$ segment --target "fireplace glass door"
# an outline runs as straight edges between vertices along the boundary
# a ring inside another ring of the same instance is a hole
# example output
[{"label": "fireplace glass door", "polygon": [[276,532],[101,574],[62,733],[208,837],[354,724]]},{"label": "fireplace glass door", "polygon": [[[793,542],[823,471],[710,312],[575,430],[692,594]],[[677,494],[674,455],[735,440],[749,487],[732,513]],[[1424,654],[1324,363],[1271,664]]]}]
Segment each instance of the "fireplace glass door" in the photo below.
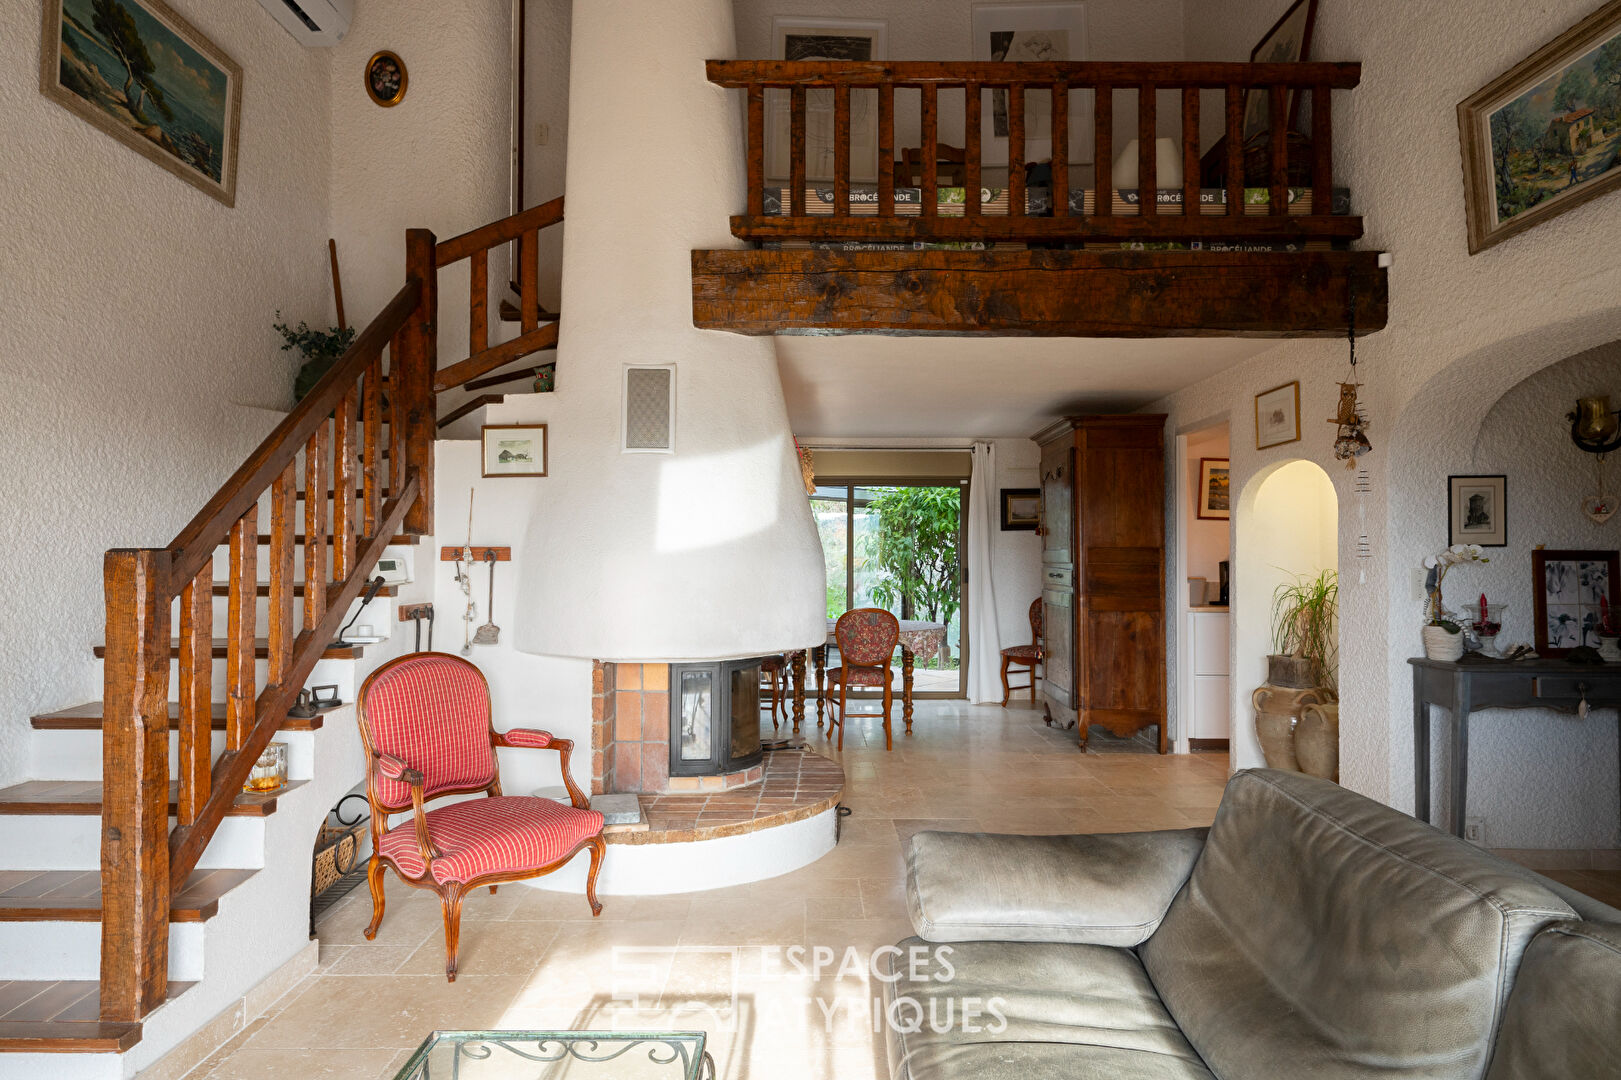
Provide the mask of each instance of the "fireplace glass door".
[{"label": "fireplace glass door", "polygon": [[722,775],[750,768],[762,760],[760,725],[761,658],[672,665],[671,721],[676,733],[670,744],[670,776]]}]

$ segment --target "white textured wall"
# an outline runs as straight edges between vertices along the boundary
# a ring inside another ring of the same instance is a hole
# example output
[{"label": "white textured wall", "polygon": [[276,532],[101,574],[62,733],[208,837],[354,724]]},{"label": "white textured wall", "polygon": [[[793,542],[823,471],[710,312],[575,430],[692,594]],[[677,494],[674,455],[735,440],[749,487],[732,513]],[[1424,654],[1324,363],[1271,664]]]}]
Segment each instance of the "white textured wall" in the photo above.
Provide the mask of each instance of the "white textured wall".
[{"label": "white textured wall", "polygon": [[237,206],[229,209],[47,99],[38,91],[39,4],[0,4],[0,170],[6,193],[0,204],[0,309],[6,316],[0,353],[0,424],[7,434],[0,477],[0,532],[10,556],[0,568],[0,688],[0,784],[19,779],[26,764],[27,715],[99,698],[99,669],[89,650],[103,636],[102,553],[110,547],[167,544],[276,421],[275,414],[237,406],[288,406],[294,366],[269,327],[279,306],[289,318],[320,322],[330,312],[324,250],[328,226],[328,56],[300,46],[252,0],[173,0],[176,9],[244,67]]},{"label": "white textured wall", "polygon": [[[997,604],[997,622],[1003,648],[1030,642],[1029,606],[1041,592],[1041,538],[1035,531],[1000,531],[998,518],[992,544],[992,572]],[[1039,447],[1030,439],[996,439],[997,488],[1039,488]]]},{"label": "white textured wall", "polygon": [[[526,9],[525,56],[525,206],[538,205],[563,194],[567,156],[569,60],[572,0],[527,0]],[[543,230],[540,243],[540,296],[542,305],[554,311],[559,308],[561,281],[562,236],[564,227]],[[544,125],[548,139],[543,145],[539,140],[539,129]]]},{"label": "white textured wall", "polygon": [[[1513,0],[1488,0],[1420,5],[1384,1],[1359,5],[1322,5],[1317,24],[1316,57],[1363,62],[1362,86],[1336,99],[1335,171],[1368,227],[1362,247],[1392,251],[1390,324],[1358,347],[1375,452],[1363,459],[1372,476],[1365,517],[1374,555],[1363,567],[1353,558],[1362,507],[1350,490],[1351,473],[1332,461],[1330,417],[1345,357],[1344,341],[1291,341],[1154,405],[1181,431],[1223,414],[1232,418],[1234,483],[1239,486],[1270,463],[1301,456],[1325,465],[1339,493],[1342,590],[1342,777],[1347,786],[1406,809],[1412,804],[1410,679],[1405,659],[1419,651],[1420,604],[1411,597],[1410,570],[1430,547],[1445,510],[1445,489],[1432,477],[1466,469],[1473,445],[1455,441],[1513,384],[1555,361],[1616,338],[1621,276],[1613,253],[1621,243],[1621,202],[1609,195],[1473,258],[1467,255],[1455,104],[1591,11],[1587,0],[1553,0],[1530,8]],[[1489,838],[1494,845],[1583,847],[1616,828],[1614,795],[1592,789],[1548,819],[1512,813],[1487,790],[1473,787],[1479,812],[1502,819]],[[1240,60],[1278,14],[1273,0],[1225,0],[1187,8],[1188,58]],[[1253,394],[1297,377],[1302,382],[1303,443],[1254,451]],[[1470,764],[1477,775],[1501,768],[1540,736],[1527,729],[1516,746],[1478,746]],[[1533,758],[1521,781],[1528,786],[1571,788],[1572,779]]]},{"label": "white textured wall", "polygon": [[[573,11],[570,71],[570,132],[559,390],[502,406],[503,416],[551,416],[550,475],[536,493],[519,569],[521,605],[515,642],[527,653],[607,659],[656,660],[757,654],[815,645],[824,635],[823,556],[800,480],[771,340],[698,330],[692,326],[690,250],[731,244],[726,222],[743,205],[741,98],[706,82],[703,60],[734,53],[731,6],[724,0],[683,0],[652,7],[627,0],[595,0]],[[620,453],[623,366],[675,362],[675,454]],[[650,174],[684,195],[653,216],[629,212],[624,183]]]}]

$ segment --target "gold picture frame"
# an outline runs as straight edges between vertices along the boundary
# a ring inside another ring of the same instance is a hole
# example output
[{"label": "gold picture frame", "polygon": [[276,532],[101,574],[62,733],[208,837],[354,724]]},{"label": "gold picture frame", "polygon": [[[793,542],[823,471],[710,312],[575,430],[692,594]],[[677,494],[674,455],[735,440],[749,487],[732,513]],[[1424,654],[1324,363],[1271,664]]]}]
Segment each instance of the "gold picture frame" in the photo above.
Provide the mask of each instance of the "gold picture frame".
[{"label": "gold picture frame", "polygon": [[1255,395],[1256,449],[1262,450],[1299,441],[1301,437],[1299,381],[1295,380]]},{"label": "gold picture frame", "polygon": [[508,424],[504,425],[482,425],[481,430],[481,478],[507,477],[546,477],[548,468],[548,432],[546,424]]},{"label": "gold picture frame", "polygon": [[1621,0],[1613,0],[1457,105],[1464,174],[1468,249],[1471,256],[1621,186],[1621,169],[1608,156],[1621,140],[1621,129],[1600,124],[1598,83],[1621,74]]},{"label": "gold picture frame", "polygon": [[408,70],[402,59],[393,51],[381,50],[371,56],[364,69],[363,80],[368,96],[378,105],[385,108],[397,105],[405,96],[409,82]]},{"label": "gold picture frame", "polygon": [[88,0],[43,0],[40,83],[41,94],[228,207],[234,207],[237,172],[243,72],[239,64],[161,0],[119,0],[98,13]]}]

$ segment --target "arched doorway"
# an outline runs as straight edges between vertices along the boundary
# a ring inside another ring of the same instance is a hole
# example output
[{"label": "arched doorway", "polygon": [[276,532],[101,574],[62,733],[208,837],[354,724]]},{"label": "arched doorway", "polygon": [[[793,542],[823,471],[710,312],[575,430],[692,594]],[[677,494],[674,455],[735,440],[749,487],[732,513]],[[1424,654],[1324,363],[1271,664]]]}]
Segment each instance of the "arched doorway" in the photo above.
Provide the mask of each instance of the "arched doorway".
[{"label": "arched doorway", "polygon": [[1274,593],[1279,584],[1326,570],[1338,570],[1338,498],[1331,479],[1319,465],[1301,458],[1271,465],[1251,478],[1241,491],[1234,513],[1235,552],[1232,591],[1234,653],[1233,657],[1231,759],[1234,770],[1265,764],[1255,729],[1251,695],[1267,678],[1266,656],[1273,651],[1271,617]]}]

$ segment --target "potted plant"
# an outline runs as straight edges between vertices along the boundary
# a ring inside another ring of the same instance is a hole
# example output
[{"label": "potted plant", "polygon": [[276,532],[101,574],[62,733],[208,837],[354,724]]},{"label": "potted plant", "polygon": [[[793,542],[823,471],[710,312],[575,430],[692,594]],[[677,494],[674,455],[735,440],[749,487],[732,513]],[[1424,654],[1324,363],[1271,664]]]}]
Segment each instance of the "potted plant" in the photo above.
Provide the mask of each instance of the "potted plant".
[{"label": "potted plant", "polygon": [[[298,349],[305,358],[295,378],[294,394],[295,402],[302,399],[331,368],[352,344],[356,335],[356,329],[333,327],[325,331],[313,329],[305,322],[301,321],[295,330],[279,320],[272,327],[284,337],[283,351]],[[282,317],[278,309],[276,316],[278,320]]]},{"label": "potted plant", "polygon": [[[1257,712],[1257,732],[1269,767],[1303,772],[1296,750],[1296,734],[1305,707],[1335,702],[1338,583],[1335,570],[1325,570],[1313,577],[1297,577],[1275,589],[1272,616],[1274,653],[1268,656],[1268,682],[1256,690],[1251,700]],[[1321,736],[1310,757],[1315,763],[1332,756],[1329,772],[1337,772],[1337,709],[1334,725],[1314,728]]]},{"label": "potted plant", "polygon": [[1460,621],[1445,609],[1442,593],[1442,586],[1448,570],[1454,566],[1474,562],[1490,562],[1479,545],[1456,544],[1434,556],[1426,557],[1423,564],[1426,571],[1426,622],[1422,632],[1426,658],[1434,660],[1455,661],[1461,658],[1464,650],[1463,627]]}]

